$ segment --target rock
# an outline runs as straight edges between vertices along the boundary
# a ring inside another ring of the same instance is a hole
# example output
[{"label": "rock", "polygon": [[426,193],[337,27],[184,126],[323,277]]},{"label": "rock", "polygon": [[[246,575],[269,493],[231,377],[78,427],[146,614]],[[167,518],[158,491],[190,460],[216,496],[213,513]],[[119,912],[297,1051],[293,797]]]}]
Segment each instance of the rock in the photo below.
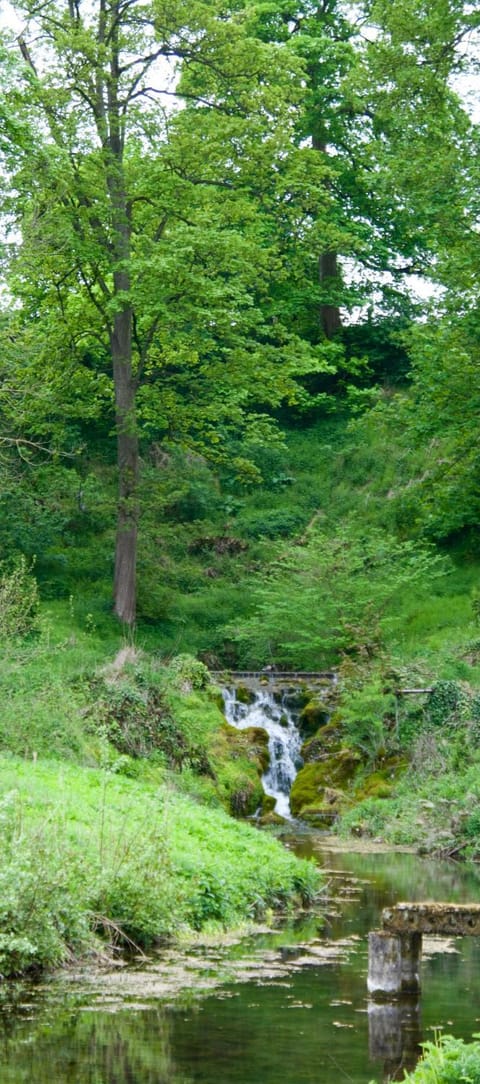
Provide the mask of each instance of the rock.
[{"label": "rock", "polygon": [[394,790],[393,783],[406,769],[407,763],[402,757],[393,756],[383,759],[374,771],[360,779],[355,788],[354,799],[356,803],[368,798],[385,799],[390,798]]},{"label": "rock", "polygon": [[360,757],[354,750],[343,748],[330,755],[326,755],[323,759],[308,763],[300,770],[292,786],[290,797],[291,810],[293,814],[303,816],[305,807],[318,810],[323,814],[332,810],[325,803],[325,790],[334,790],[343,794],[343,798],[347,800],[344,789],[354,776],[359,767]]},{"label": "rock", "polygon": [[237,688],[235,690],[237,702],[244,704],[249,705],[253,703],[255,699],[255,695],[253,691],[246,686],[241,684],[235,687]]},{"label": "rock", "polygon": [[280,815],[272,811],[261,815],[258,819],[258,824],[262,826],[274,826],[286,824],[286,820]]},{"label": "rock", "polygon": [[301,749],[301,756],[306,763],[324,759],[326,754],[332,754],[341,749],[341,734],[338,725],[330,721],[316,734],[304,742]]},{"label": "rock", "polygon": [[323,700],[313,696],[302,709],[300,713],[298,726],[301,733],[307,738],[313,736],[317,732],[320,727],[325,727],[329,720],[329,715]]},{"label": "rock", "polygon": [[262,801],[262,812],[261,817],[270,816],[274,811],[276,801],[274,797],[270,795],[264,794]]},{"label": "rock", "polygon": [[329,829],[338,817],[338,811],[335,807],[319,805],[319,806],[312,805],[303,807],[301,815],[303,820],[315,827]]}]

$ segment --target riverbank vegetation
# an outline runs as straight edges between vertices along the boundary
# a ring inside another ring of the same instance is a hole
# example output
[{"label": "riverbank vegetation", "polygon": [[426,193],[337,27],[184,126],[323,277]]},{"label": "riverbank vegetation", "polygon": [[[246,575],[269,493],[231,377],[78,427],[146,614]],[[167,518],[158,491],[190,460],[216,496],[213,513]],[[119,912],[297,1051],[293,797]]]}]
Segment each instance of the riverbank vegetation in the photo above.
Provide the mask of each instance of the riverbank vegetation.
[{"label": "riverbank vegetation", "polygon": [[459,1039],[455,1039],[450,1036],[442,1036],[438,1041],[425,1043],[423,1049],[423,1055],[415,1070],[411,1073],[406,1073],[404,1079],[409,1084],[455,1084],[460,1081],[468,1080],[475,1084],[480,1080],[480,1044],[477,1040],[467,1043]]},{"label": "riverbank vegetation", "polygon": [[[90,636],[75,644],[37,640],[11,653],[2,677],[5,709],[0,762],[0,815],[3,849],[0,882],[0,972],[4,976],[32,973],[90,954],[100,959],[105,952],[146,950],[196,931],[229,928],[260,921],[268,913],[312,902],[321,885],[316,867],[291,856],[278,843],[228,815],[251,813],[263,799],[260,778],[266,750],[259,735],[236,732],[225,724],[205,667],[191,658],[173,659],[168,670],[125,649],[121,658],[104,660],[101,643]],[[95,656],[98,669],[90,669]]]},{"label": "riverbank vegetation", "polygon": [[313,900],[319,882],[313,865],[300,862],[267,836],[229,818],[221,809],[202,806],[154,775],[142,782],[115,773],[115,765],[100,770],[52,761],[26,762],[23,758],[3,757],[0,761],[0,810],[3,852],[0,885],[0,971],[4,977],[38,972],[88,954],[101,960],[102,952],[123,951],[140,953],[193,932],[233,927],[260,921],[266,913]]}]

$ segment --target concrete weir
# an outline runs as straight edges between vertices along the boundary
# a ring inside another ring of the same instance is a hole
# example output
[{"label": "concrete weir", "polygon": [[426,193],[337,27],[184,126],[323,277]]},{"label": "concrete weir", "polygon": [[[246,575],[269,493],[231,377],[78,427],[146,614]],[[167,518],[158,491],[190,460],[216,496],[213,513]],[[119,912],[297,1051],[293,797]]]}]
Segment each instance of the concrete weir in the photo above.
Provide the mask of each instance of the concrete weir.
[{"label": "concrete weir", "polygon": [[420,969],[422,934],[450,936],[480,936],[480,904],[457,904],[437,902],[416,902],[412,903],[400,903],[382,912],[382,929],[369,933],[369,963],[367,984],[369,992],[374,995],[399,995],[420,989]]}]

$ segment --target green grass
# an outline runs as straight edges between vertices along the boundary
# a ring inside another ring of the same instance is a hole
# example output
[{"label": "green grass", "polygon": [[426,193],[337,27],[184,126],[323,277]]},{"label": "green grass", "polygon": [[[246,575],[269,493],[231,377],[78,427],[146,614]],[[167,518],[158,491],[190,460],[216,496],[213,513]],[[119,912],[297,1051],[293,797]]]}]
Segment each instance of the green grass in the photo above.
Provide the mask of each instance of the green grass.
[{"label": "green grass", "polygon": [[189,798],[174,791],[168,784],[158,785],[117,777],[111,772],[46,761],[27,762],[14,756],[0,759],[0,811],[3,857],[0,879],[0,970],[5,976],[55,965],[94,946],[94,934],[124,945],[130,940],[143,947],[216,923],[228,927],[261,917],[269,909],[312,898],[320,880],[316,868],[291,856],[277,842],[245,824],[234,821],[221,811],[202,807]]}]

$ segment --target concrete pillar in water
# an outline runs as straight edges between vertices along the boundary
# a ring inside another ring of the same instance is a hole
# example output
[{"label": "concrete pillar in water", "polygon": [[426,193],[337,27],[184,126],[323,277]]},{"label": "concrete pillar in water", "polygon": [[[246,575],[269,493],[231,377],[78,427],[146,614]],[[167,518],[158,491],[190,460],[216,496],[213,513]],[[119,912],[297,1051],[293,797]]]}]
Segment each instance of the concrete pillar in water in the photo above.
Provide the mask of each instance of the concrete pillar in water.
[{"label": "concrete pillar in water", "polygon": [[407,934],[398,934],[385,931],[372,931],[369,935],[369,964],[367,986],[370,994],[399,994],[405,991],[419,990],[419,967],[421,948],[421,935],[417,933]]},{"label": "concrete pillar in water", "polygon": [[369,993],[386,993],[395,994],[400,992],[402,983],[401,948],[401,939],[399,935],[381,931],[371,931],[368,940],[369,946],[368,961],[369,963],[367,985]]},{"label": "concrete pillar in water", "polygon": [[420,990],[420,962],[422,943],[422,935],[416,931],[412,933],[401,935],[402,982],[402,991],[409,992],[414,992]]}]

